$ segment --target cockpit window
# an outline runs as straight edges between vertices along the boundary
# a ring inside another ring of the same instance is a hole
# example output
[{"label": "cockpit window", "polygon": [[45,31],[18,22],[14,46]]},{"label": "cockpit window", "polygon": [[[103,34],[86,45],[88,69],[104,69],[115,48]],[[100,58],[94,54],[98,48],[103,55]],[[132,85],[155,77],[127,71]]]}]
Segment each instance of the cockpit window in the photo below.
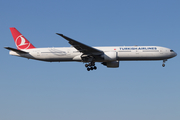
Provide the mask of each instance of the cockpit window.
[{"label": "cockpit window", "polygon": [[170,52],[175,52],[172,50],[170,50]]}]

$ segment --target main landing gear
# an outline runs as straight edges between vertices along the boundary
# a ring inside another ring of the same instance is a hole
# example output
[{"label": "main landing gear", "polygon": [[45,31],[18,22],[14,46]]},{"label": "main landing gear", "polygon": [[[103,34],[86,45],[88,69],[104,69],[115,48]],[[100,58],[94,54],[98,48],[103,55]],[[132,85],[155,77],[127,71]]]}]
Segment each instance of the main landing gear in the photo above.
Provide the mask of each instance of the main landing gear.
[{"label": "main landing gear", "polygon": [[85,64],[85,66],[87,69],[87,71],[94,70],[98,69],[97,68],[95,65],[95,62],[90,62],[89,64]]},{"label": "main landing gear", "polygon": [[167,60],[166,58],[164,61],[163,59],[163,63],[162,66],[165,67],[165,63]]}]

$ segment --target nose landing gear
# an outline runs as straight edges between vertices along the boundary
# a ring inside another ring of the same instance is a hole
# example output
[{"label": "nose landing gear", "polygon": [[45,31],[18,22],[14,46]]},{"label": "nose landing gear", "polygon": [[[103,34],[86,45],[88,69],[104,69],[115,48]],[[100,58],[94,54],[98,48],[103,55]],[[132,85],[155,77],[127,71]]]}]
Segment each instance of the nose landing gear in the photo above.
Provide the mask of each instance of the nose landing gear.
[{"label": "nose landing gear", "polygon": [[163,62],[162,66],[165,67],[165,64]]},{"label": "nose landing gear", "polygon": [[163,63],[162,66],[165,67],[165,63],[167,60],[166,58],[164,61],[163,59]]},{"label": "nose landing gear", "polygon": [[85,66],[87,69],[87,71],[94,70],[98,69],[97,68],[95,65],[95,62],[90,62],[89,64],[85,64]]}]

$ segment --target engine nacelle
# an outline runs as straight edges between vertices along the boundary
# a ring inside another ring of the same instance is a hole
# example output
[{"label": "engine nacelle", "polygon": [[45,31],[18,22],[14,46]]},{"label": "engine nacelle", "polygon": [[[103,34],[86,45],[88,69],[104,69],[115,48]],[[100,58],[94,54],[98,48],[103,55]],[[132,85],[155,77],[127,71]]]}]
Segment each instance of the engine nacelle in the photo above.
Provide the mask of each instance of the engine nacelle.
[{"label": "engine nacelle", "polygon": [[119,61],[113,61],[109,62],[103,62],[102,64],[108,67],[109,68],[118,68],[119,66]]},{"label": "engine nacelle", "polygon": [[105,52],[103,56],[104,60],[109,61],[115,61],[117,58],[117,53],[115,51],[111,51],[109,52]]}]

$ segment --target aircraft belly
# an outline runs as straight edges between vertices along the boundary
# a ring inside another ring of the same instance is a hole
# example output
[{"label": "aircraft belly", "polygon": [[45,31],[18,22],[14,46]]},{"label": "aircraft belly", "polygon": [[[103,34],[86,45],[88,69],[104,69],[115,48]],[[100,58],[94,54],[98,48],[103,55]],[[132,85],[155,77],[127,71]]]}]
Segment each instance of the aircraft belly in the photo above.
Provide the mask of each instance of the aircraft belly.
[{"label": "aircraft belly", "polygon": [[50,56],[46,57],[42,57],[38,58],[41,59],[49,61],[72,61],[73,58],[70,56]]},{"label": "aircraft belly", "polygon": [[51,61],[49,62],[58,61],[72,61],[72,60],[74,56],[73,56],[69,54],[64,54],[56,53],[42,52],[33,52],[30,54],[34,57],[32,59],[40,60],[45,61]]},{"label": "aircraft belly", "polygon": [[66,56],[62,57],[44,57],[40,56],[42,57],[38,56],[40,57],[35,57],[35,59],[45,61],[51,61],[49,62],[58,61],[72,61],[72,57],[66,57],[68,56],[64,57]]}]

